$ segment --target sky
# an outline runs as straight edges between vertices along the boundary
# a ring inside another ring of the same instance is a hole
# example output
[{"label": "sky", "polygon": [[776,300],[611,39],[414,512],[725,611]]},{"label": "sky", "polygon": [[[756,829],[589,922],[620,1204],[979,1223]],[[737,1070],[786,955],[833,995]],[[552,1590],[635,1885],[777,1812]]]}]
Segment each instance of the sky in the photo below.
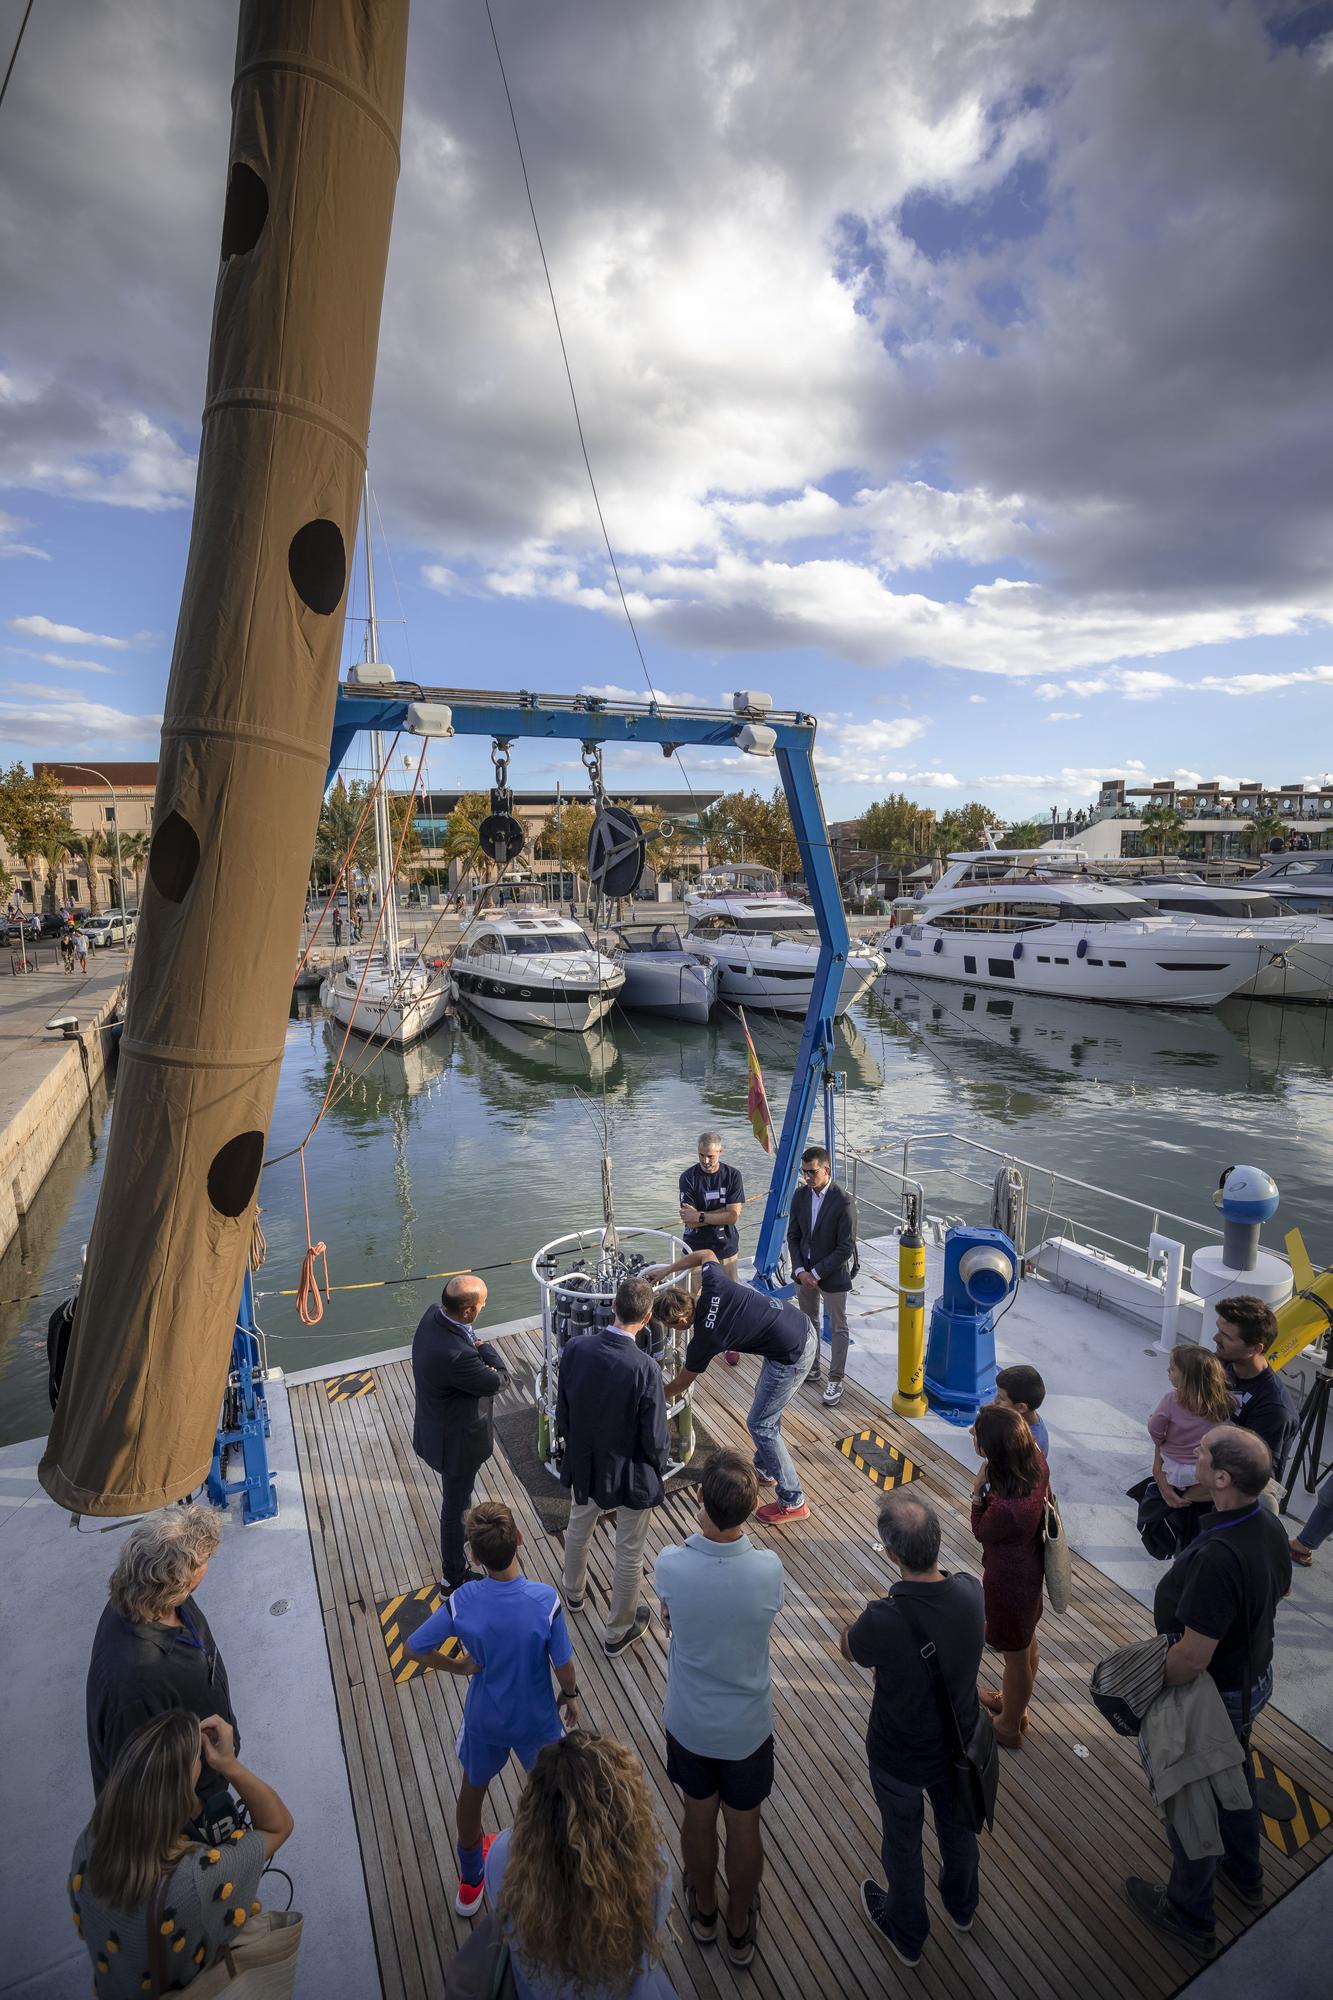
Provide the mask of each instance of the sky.
[{"label": "sky", "polygon": [[[557,7],[492,0],[600,498],[653,686],[662,697],[724,703],[741,687],[818,716],[817,767],[830,818],[900,789],[938,810],[979,797],[1008,819],[1088,802],[1102,776],[1318,782],[1333,761],[1333,4],[1263,0],[792,0],[569,0]],[[154,756],[186,556],[228,150],[235,11],[221,0],[63,0],[34,9],[0,118],[0,758]],[[601,541],[484,6],[473,0],[418,0],[412,19],[403,148],[370,442],[384,656],[430,685],[645,696],[647,684]],[[685,754],[699,784],[768,787],[773,767],[754,758]],[[565,751],[518,748],[510,780],[526,790],[579,778]],[[431,748],[433,783],[477,783],[485,749],[462,743]],[[0,66],[8,60],[23,0],[0,0]],[[607,773],[629,789],[636,769],[621,752]]]}]

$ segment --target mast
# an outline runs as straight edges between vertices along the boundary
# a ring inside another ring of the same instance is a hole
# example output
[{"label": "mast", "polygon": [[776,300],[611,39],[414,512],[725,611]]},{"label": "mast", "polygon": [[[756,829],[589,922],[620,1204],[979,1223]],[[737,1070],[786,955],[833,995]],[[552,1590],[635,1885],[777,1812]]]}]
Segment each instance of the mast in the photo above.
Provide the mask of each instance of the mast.
[{"label": "mast", "polygon": [[67,1366],[39,1477],[48,1495],[71,1512],[121,1517],[172,1502],[202,1486],[210,1467],[253,1233],[255,1206],[283,1050],[309,865],[326,778],[345,620],[347,575],[356,539],[399,150],[408,18],[408,0],[241,0],[220,250],[191,542],[164,714],[152,835],[105,1167]]},{"label": "mast", "polygon": [[[373,816],[375,832],[377,884],[382,901],[381,939],[384,963],[395,978],[400,970],[400,952],[395,885],[391,872],[394,849],[388,799],[388,773],[384,768],[383,738],[379,731],[373,731],[370,739],[373,770],[383,773],[376,796]],[[363,510],[367,600],[366,660],[373,664],[380,664],[371,523],[369,477],[367,472],[363,487]]]}]

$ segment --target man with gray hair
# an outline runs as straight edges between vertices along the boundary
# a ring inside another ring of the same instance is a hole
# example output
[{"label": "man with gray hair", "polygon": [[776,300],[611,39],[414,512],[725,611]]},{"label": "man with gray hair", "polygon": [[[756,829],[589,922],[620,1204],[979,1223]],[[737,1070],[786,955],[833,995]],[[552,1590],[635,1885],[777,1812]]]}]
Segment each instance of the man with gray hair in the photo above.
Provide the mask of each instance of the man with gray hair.
[{"label": "man with gray hair", "polygon": [[[725,1276],[735,1281],[738,1272],[739,1232],[738,1225],[746,1197],[740,1170],[722,1162],[723,1143],[720,1133],[707,1130],[698,1136],[696,1162],[679,1176],[679,1210],[686,1246],[692,1252],[704,1249],[712,1250]],[[730,1350],[724,1357],[729,1366],[736,1367],[739,1357],[738,1351]],[[697,1289],[697,1281],[691,1276],[691,1290]]]},{"label": "man with gray hair", "polygon": [[954,1817],[950,1779],[954,1749],[922,1650],[932,1645],[964,1743],[971,1743],[980,1723],[977,1679],[984,1643],[982,1586],[972,1575],[947,1573],[938,1566],[942,1529],[934,1508],[908,1490],[887,1494],[877,1516],[883,1554],[899,1577],[886,1596],[873,1600],[840,1635],[842,1657],[875,1673],[875,1686],[866,1743],[870,1778],[883,1822],[882,1858],[888,1889],[868,1880],[861,1883],[861,1903],[867,1918],[904,1965],[918,1965],[929,1933],[922,1850],[923,1793],[930,1797],[941,1860],[940,1897],[957,1931],[970,1930],[979,1897],[978,1837]]},{"label": "man with gray hair", "polygon": [[[219,1715],[230,1724],[239,1745],[240,1733],[232,1708],[227,1673],[206,1617],[193,1598],[221,1541],[222,1515],[206,1505],[169,1506],[144,1518],[127,1533],[109,1584],[109,1598],[97,1627],[86,1682],[87,1735],[94,1791],[99,1793],[124,1743],[140,1726],[165,1710],[182,1708],[203,1719]],[[218,1790],[217,1780],[206,1760],[199,1780],[202,1794]]]},{"label": "man with gray hair", "polygon": [[1166,1829],[1173,1856],[1171,1875],[1165,1886],[1134,1876],[1126,1879],[1125,1890],[1137,1913],[1205,1959],[1216,1953],[1214,1887],[1217,1870],[1242,1902],[1257,1909],[1263,1902],[1260,1817],[1255,1800],[1249,1741],[1252,1722],[1270,1700],[1273,1688],[1273,1637],[1277,1604],[1291,1590],[1292,1564],[1285,1527],[1259,1500],[1273,1471],[1270,1447],[1256,1431],[1226,1424],[1207,1432],[1198,1451],[1195,1477],[1212,1503],[1195,1536],[1158,1584],[1152,1604],[1156,1631],[1171,1637],[1165,1665],[1166,1686],[1181,1685],[1210,1674],[1245,1753],[1244,1770],[1252,1801],[1246,1810],[1217,1810],[1224,1855],[1189,1860],[1170,1822]]}]

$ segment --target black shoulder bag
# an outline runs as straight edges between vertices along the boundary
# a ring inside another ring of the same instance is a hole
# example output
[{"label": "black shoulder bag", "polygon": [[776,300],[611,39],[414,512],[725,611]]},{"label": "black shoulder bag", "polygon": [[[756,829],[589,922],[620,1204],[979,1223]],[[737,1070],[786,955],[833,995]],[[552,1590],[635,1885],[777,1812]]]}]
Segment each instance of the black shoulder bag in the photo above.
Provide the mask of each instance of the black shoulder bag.
[{"label": "black shoulder bag", "polygon": [[965,1742],[933,1642],[926,1639],[905,1598],[893,1595],[891,1599],[918,1645],[940,1713],[946,1744],[952,1748],[949,1776],[951,1800],[955,1821],[974,1834],[992,1827],[998,1787],[999,1761],[990,1715],[979,1701],[977,1722],[969,1742]]}]

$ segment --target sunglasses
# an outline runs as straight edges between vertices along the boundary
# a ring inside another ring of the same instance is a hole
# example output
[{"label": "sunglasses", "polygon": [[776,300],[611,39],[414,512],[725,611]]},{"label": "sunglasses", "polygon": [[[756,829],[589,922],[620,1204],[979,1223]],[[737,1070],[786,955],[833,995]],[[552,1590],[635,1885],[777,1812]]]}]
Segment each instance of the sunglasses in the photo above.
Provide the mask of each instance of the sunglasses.
[{"label": "sunglasses", "polygon": [[815,1177],[819,1170],[817,1167],[803,1167],[799,1170],[801,1178],[810,1179]]}]

